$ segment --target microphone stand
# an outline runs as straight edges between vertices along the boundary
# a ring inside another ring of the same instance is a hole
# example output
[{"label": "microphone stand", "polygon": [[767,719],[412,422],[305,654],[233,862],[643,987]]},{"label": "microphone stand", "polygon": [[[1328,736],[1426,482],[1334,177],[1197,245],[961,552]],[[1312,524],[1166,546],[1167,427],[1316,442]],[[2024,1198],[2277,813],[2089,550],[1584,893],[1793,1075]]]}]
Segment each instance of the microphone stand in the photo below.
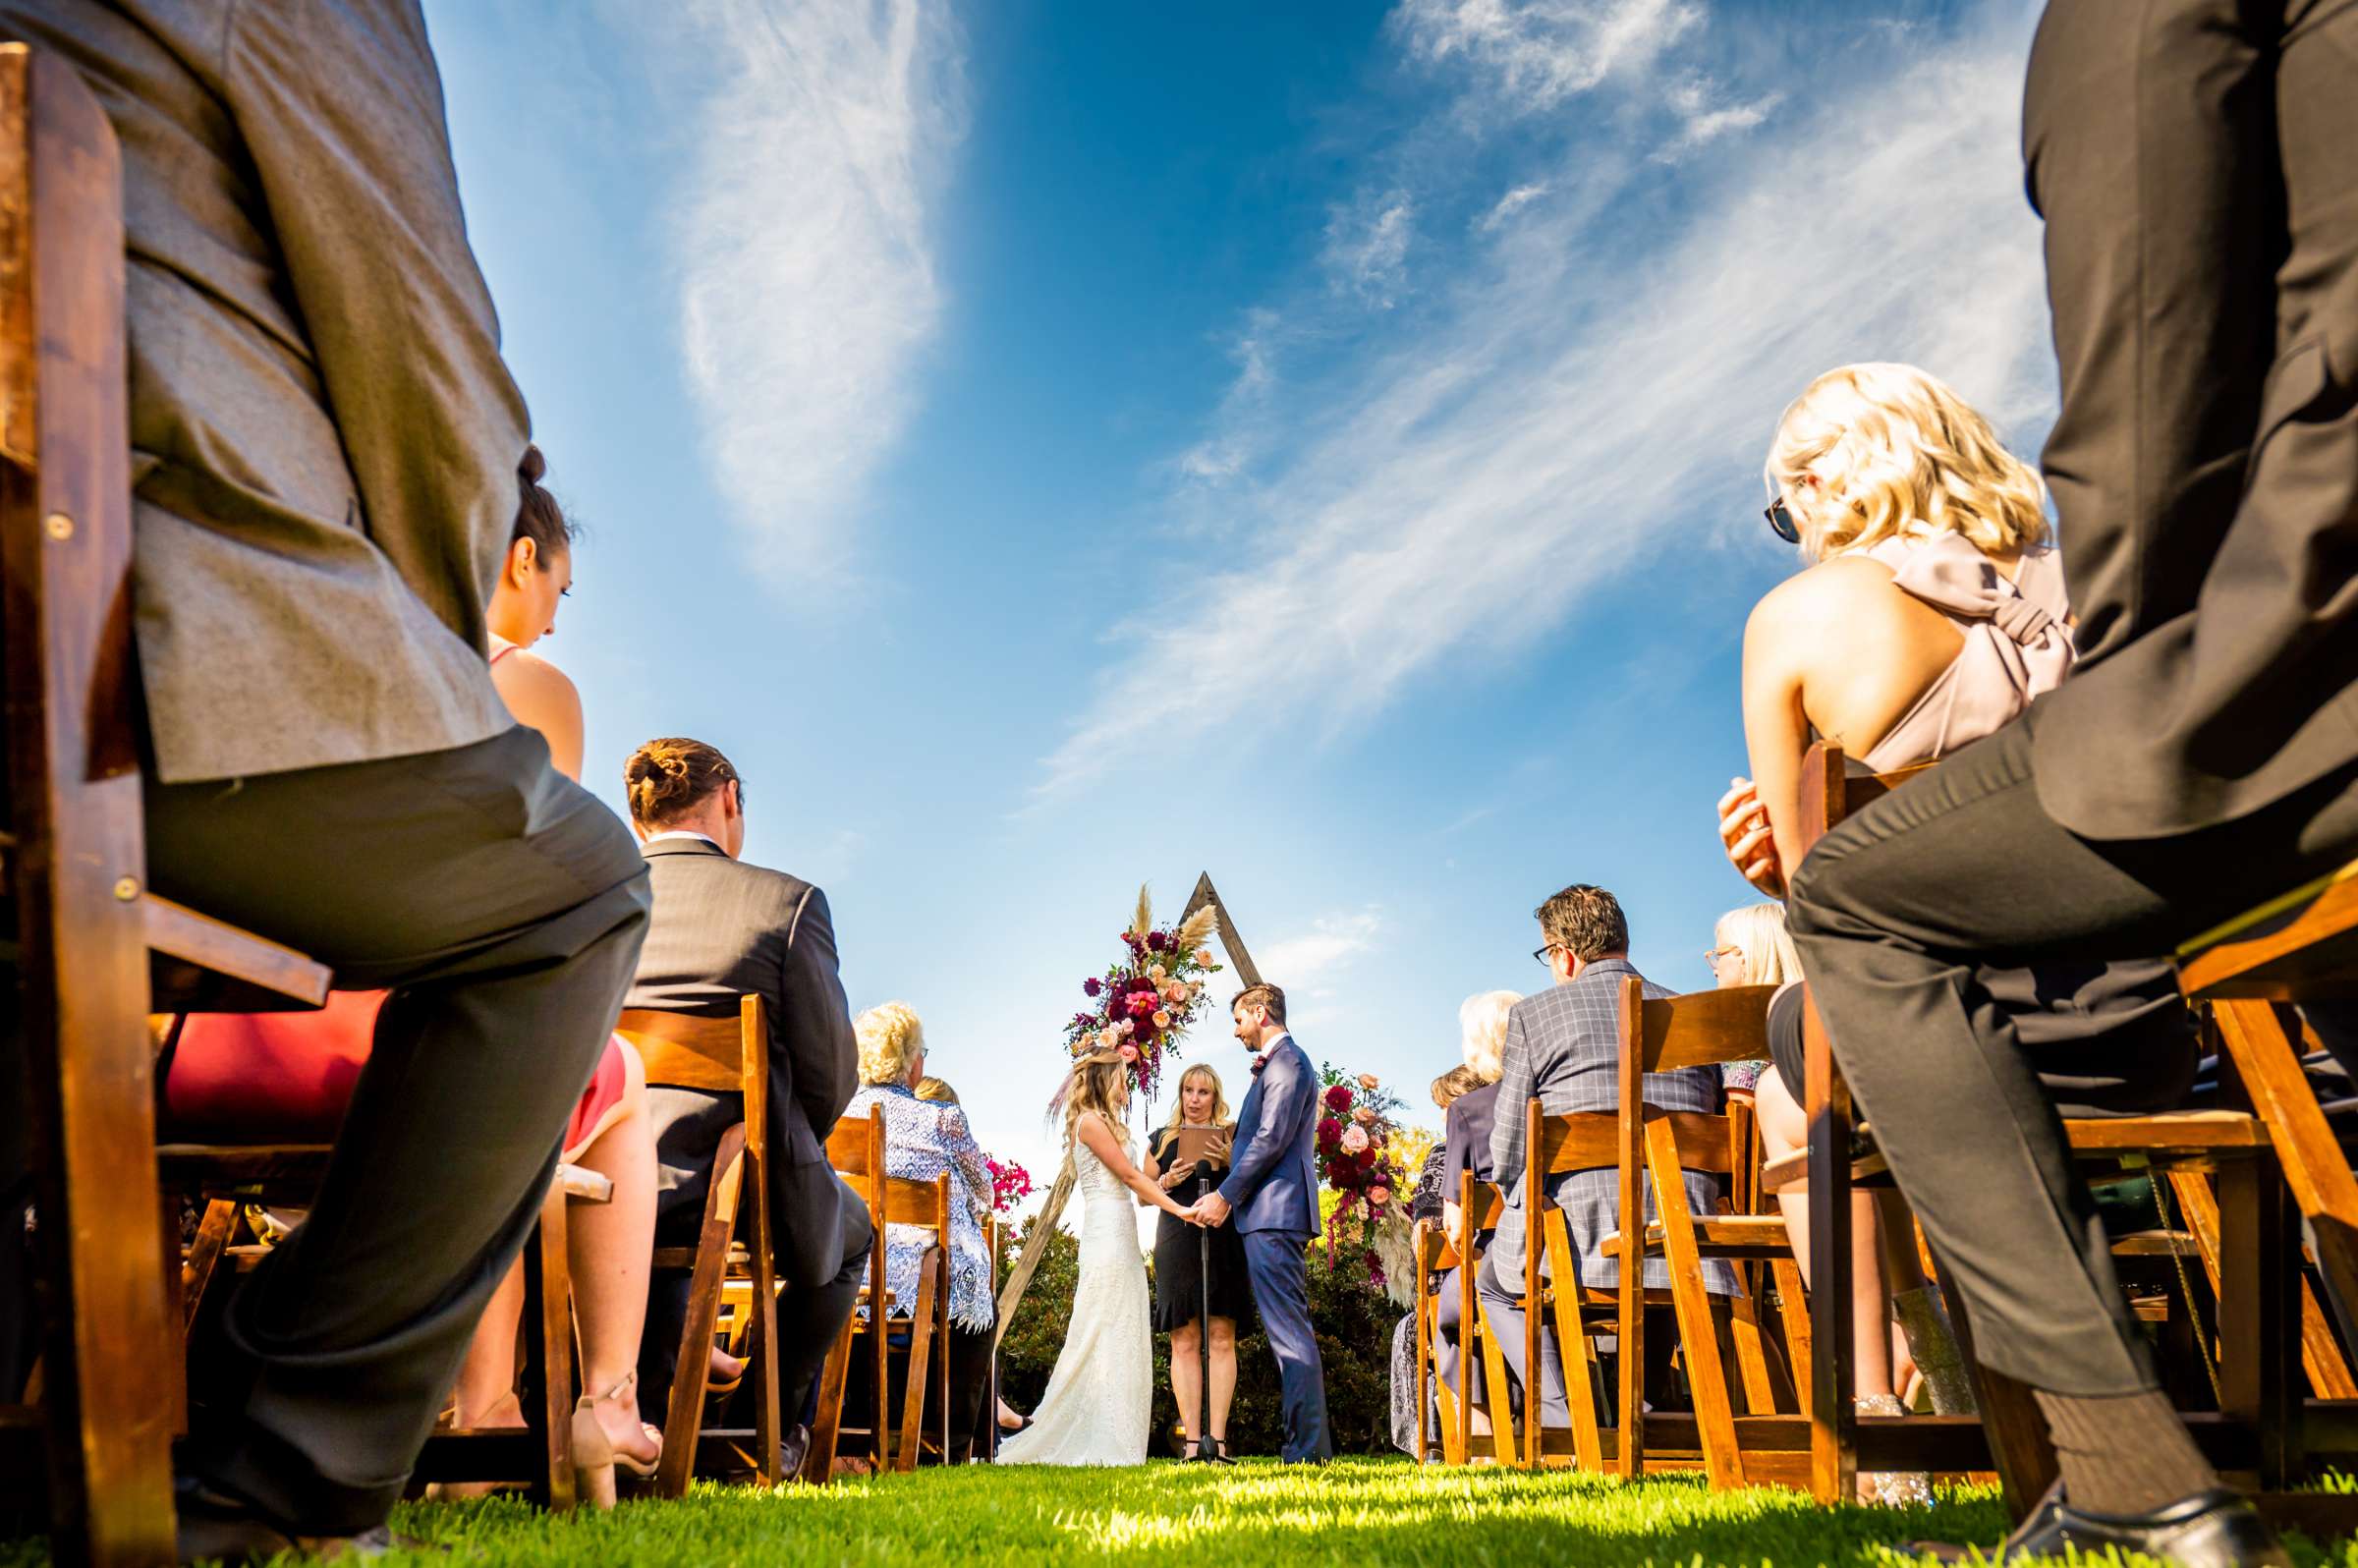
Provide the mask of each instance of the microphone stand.
[{"label": "microphone stand", "polygon": [[[1200,1258],[1199,1283],[1200,1291],[1199,1332],[1200,1379],[1199,1435],[1194,1452],[1187,1456],[1189,1462],[1233,1464],[1232,1460],[1220,1454],[1210,1429],[1211,1420],[1209,1330],[1209,1226],[1198,1225]],[[1209,1163],[1200,1161],[1197,1166],[1196,1197],[1199,1202],[1213,1191]]]}]

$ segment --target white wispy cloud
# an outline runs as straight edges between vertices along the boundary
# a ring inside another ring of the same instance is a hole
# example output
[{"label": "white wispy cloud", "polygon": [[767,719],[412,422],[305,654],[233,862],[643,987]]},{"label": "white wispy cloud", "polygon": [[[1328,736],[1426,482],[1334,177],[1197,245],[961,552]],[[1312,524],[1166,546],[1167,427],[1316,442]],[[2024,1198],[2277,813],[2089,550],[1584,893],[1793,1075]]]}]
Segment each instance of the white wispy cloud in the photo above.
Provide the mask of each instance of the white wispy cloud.
[{"label": "white wispy cloud", "polygon": [[[1813,373],[1850,359],[1909,359],[1942,374],[2005,427],[2044,418],[2051,404],[2040,251],[2015,163],[2023,40],[2007,32],[1891,50],[1845,94],[1674,170],[1643,158],[1623,166],[1637,178],[1692,180],[1691,201],[1674,226],[1602,222],[1618,192],[1596,186],[1596,149],[1569,144],[1517,184],[1560,186],[1567,198],[1530,207],[1467,256],[1432,308],[1376,316],[1368,347],[1320,383],[1297,387],[1250,415],[1246,447],[1273,455],[1248,476],[1254,515],[1238,532],[1258,545],[1176,608],[1119,633],[1095,699],[1046,761],[1038,801],[1081,786],[1151,744],[1160,753],[1225,723],[1245,701],[1271,721],[1330,730],[1362,720],[1444,662],[1497,660],[1553,629],[1639,560],[1662,563],[1757,509],[1757,474],[1775,414]],[[1410,0],[1403,14],[1447,13],[1469,28],[1507,8]],[[1615,9],[1674,28],[1673,7],[1555,7],[1565,15]]]},{"label": "white wispy cloud", "polygon": [[1392,191],[1379,196],[1363,196],[1358,202],[1330,214],[1322,259],[1338,287],[1380,310],[1394,304],[1406,282],[1406,259],[1414,235],[1415,202],[1404,192]]},{"label": "white wispy cloud", "polygon": [[1678,116],[1679,128],[1658,155],[1673,159],[1723,137],[1752,130],[1762,124],[1783,100],[1783,93],[1771,92],[1742,103],[1726,99],[1719,84],[1699,76],[1676,83],[1665,95],[1665,100]]},{"label": "white wispy cloud", "polygon": [[1246,324],[1229,345],[1238,371],[1223,398],[1212,432],[1178,456],[1172,467],[1186,481],[1215,486],[1235,477],[1260,452],[1254,437],[1260,417],[1276,383],[1275,358],[1279,323],[1275,312],[1263,308],[1248,312]]},{"label": "white wispy cloud", "polygon": [[1263,976],[1289,990],[1314,991],[1329,974],[1373,947],[1384,924],[1379,911],[1372,908],[1349,913],[1324,916],[1314,920],[1310,928],[1274,942],[1254,957]]},{"label": "white wispy cloud", "polygon": [[1509,190],[1479,221],[1477,227],[1483,232],[1488,233],[1495,231],[1534,201],[1548,194],[1550,187],[1543,181],[1519,185]]},{"label": "white wispy cloud", "polygon": [[1491,78],[1500,104],[1514,113],[1549,110],[1616,75],[1641,75],[1671,45],[1704,22],[1704,7],[1695,0],[1405,0],[1390,18],[1412,57],[1434,63],[1465,60]]},{"label": "white wispy cloud", "polygon": [[935,332],[944,305],[928,227],[935,198],[964,127],[960,32],[946,0],[676,0],[662,7],[615,6],[613,14],[690,118],[691,167],[671,214],[684,356],[718,485],[763,567],[804,581],[847,567],[849,531],[870,476],[911,416],[920,352]]}]

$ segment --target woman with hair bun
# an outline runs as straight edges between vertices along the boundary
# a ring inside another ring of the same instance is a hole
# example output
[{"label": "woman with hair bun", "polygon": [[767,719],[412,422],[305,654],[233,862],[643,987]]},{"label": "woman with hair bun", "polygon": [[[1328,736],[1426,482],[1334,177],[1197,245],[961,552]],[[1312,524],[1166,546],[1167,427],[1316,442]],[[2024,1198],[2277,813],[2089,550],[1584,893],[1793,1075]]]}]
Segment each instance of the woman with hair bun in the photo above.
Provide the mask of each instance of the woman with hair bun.
[{"label": "woman with hair bun", "polygon": [[[609,1203],[577,1206],[569,1219],[568,1249],[579,1325],[584,1393],[574,1415],[574,1449],[584,1494],[601,1506],[613,1505],[615,1466],[651,1476],[661,1455],[660,1429],[640,1422],[635,1384],[651,1258],[657,1172],[642,1064],[629,1043],[612,1036],[563,1136],[563,1158],[606,1176],[614,1185]],[[165,1112],[177,1128],[331,1139],[370,1046],[385,991],[340,991],[318,1013],[194,1015],[186,1021],[169,1067]],[[583,752],[582,703],[574,684],[558,667],[526,649],[552,631],[559,603],[571,589],[573,526],[541,483],[546,462],[534,445],[518,465],[519,509],[485,615],[493,682],[518,724],[539,732],[556,770],[578,781]],[[458,1428],[521,1427],[526,1423],[516,1392],[515,1342],[524,1300],[520,1260],[485,1306],[456,1381],[451,1417]],[[742,1371],[740,1363],[715,1353],[714,1372],[724,1377]],[[443,1487],[441,1495],[478,1494],[489,1486]]]}]

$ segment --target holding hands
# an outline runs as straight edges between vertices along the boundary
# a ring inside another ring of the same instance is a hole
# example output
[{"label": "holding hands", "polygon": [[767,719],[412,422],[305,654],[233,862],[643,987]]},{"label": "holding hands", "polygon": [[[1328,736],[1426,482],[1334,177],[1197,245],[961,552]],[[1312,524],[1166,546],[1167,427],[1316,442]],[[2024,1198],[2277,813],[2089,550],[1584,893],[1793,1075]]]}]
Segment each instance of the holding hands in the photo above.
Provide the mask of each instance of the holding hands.
[{"label": "holding hands", "polygon": [[1185,1216],[1193,1223],[1209,1227],[1215,1227],[1226,1222],[1231,1212],[1230,1205],[1216,1191],[1199,1200],[1186,1211]]}]

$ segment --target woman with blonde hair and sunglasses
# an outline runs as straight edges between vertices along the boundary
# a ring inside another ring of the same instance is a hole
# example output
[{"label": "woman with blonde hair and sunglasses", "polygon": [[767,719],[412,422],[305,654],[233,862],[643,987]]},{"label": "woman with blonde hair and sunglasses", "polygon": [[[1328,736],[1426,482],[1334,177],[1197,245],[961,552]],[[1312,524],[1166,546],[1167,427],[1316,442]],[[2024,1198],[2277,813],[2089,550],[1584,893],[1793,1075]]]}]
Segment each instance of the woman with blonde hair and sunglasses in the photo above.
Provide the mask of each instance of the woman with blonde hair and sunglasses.
[{"label": "woman with blonde hair and sunglasses", "polygon": [[[1742,658],[1742,707],[1752,778],[1738,778],[1717,806],[1719,834],[1731,863],[1755,887],[1779,900],[1802,854],[1801,789],[1804,758],[1815,740],[1840,745],[1854,767],[1881,774],[1931,762],[2004,726],[2064,678],[2077,657],[2059,554],[2051,545],[2039,475],[2004,447],[1987,420],[1942,381],[1909,364],[1858,364],[1824,372],[1781,415],[1766,466],[1770,529],[1800,549],[1806,566],[1764,597],[1747,620]],[[1992,1005],[2014,1018],[2059,1109],[2067,1116],[2145,1113],[2178,1102],[2194,1076],[2196,1045],[2165,962],[2140,960],[2053,975],[1984,967],[1974,979]],[[1971,1408],[1937,1293],[1921,1287],[1907,1211],[1893,1203],[1859,1214],[1855,1395],[1863,1411],[1896,1412],[1887,1293],[1938,1409]],[[1756,1104],[1766,1146],[1774,1151],[1803,1146],[1801,990],[1790,985],[1770,1003],[1768,1035],[1774,1066],[1760,1078]],[[1789,1230],[1806,1258],[1797,1203],[1787,1204]]]}]

